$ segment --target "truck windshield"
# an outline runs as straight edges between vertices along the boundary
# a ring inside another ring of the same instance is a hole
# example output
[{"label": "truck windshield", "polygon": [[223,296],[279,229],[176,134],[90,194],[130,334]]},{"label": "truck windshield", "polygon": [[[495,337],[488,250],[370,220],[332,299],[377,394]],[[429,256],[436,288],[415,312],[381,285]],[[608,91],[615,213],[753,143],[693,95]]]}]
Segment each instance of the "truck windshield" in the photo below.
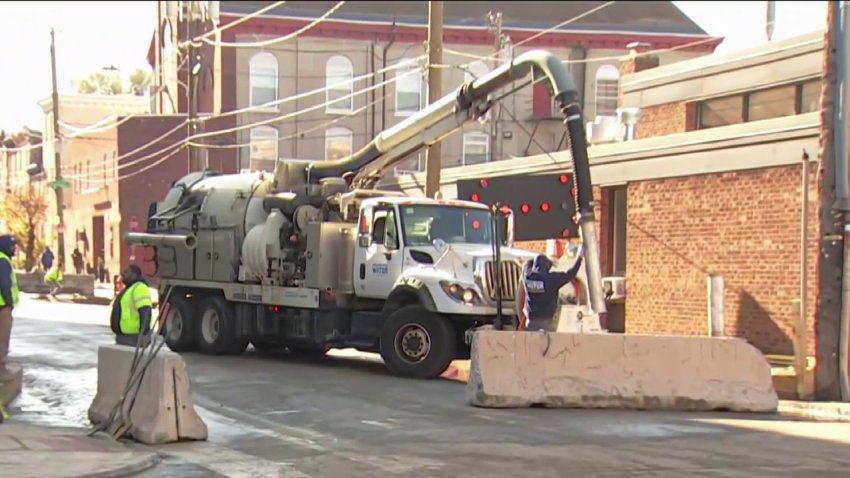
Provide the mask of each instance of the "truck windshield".
[{"label": "truck windshield", "polygon": [[489,211],[480,209],[456,206],[427,205],[400,206],[402,226],[404,230],[405,245],[410,246],[432,245],[434,240],[439,238],[448,243],[491,244],[491,216]]}]

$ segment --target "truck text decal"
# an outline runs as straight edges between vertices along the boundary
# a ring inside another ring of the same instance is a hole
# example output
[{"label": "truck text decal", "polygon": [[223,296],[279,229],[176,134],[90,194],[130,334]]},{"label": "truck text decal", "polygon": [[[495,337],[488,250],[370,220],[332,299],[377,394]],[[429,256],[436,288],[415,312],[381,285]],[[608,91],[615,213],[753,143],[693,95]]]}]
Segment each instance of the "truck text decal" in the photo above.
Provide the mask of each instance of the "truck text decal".
[{"label": "truck text decal", "polygon": [[372,270],[373,274],[378,275],[387,275],[388,273],[388,264],[373,264],[372,266]]}]

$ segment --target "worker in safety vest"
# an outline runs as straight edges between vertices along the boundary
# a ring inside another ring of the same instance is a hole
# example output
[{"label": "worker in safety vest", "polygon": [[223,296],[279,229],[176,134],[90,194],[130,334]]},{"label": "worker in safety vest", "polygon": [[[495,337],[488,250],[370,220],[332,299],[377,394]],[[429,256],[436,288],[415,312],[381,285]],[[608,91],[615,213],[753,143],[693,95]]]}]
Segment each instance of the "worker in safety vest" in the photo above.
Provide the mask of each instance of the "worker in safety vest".
[{"label": "worker in safety vest", "polygon": [[12,311],[19,301],[19,291],[15,273],[11,261],[17,251],[17,243],[12,235],[1,235],[0,240],[0,383],[12,381],[14,377],[7,367],[7,363],[12,327]]},{"label": "worker in safety vest", "polygon": [[541,330],[554,332],[556,328],[555,315],[558,309],[560,289],[571,282],[577,277],[582,261],[582,254],[578,253],[578,258],[572,267],[565,272],[559,272],[551,271],[552,261],[543,254],[538,255],[534,260],[531,268],[526,270],[523,279],[526,297],[525,309],[529,319],[525,330],[532,331]]},{"label": "worker in safety vest", "polygon": [[130,264],[122,273],[121,279],[124,285],[123,289],[113,302],[111,318],[111,327],[116,336],[116,344],[135,347],[139,341],[139,334],[143,335],[141,345],[146,345],[150,339],[150,334],[152,327],[152,304],[151,293],[140,268],[134,264]]},{"label": "worker in safety vest", "polygon": [[62,265],[61,261],[59,261],[51,267],[45,275],[44,280],[45,284],[50,285],[50,295],[55,296],[62,286],[64,278],[62,271]]}]

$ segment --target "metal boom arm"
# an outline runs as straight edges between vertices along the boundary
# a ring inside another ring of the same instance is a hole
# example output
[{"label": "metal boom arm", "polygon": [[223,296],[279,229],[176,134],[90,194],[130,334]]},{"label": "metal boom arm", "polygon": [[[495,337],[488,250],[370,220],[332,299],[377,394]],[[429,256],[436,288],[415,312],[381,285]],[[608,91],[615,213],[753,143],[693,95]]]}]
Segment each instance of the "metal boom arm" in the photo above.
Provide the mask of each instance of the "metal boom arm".
[{"label": "metal boom arm", "polygon": [[577,102],[577,93],[574,81],[562,62],[549,52],[542,50],[533,50],[520,55],[509,63],[504,64],[482,77],[462,85],[458,89],[391,128],[382,132],[368,144],[351,156],[337,160],[311,163],[307,168],[307,181],[315,184],[326,178],[356,173],[354,181],[359,187],[374,185],[385,172],[412,153],[439,141],[462,127],[464,123],[479,118],[491,107],[490,95],[532,72],[536,78],[546,76],[554,97],[564,117],[569,136],[577,193],[579,225],[584,246],[589,285],[590,305],[597,314],[604,315],[606,310],[602,289],[602,282],[593,203],[592,186],[585,133],[581,110]]}]

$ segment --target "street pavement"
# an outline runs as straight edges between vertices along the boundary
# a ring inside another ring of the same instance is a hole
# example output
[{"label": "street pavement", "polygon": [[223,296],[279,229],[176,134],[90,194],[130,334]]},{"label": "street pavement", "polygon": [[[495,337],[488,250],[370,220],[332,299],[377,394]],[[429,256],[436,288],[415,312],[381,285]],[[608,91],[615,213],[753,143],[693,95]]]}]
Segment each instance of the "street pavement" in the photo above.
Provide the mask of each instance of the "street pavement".
[{"label": "street pavement", "polygon": [[[209,441],[154,447],[164,456],[161,464],[137,477],[358,477],[414,475],[424,477],[463,476],[467,477],[638,476],[843,477],[850,473],[850,424],[793,422],[774,416],[544,409],[494,410],[472,408],[465,404],[463,384],[445,380],[419,381],[390,377],[378,360],[361,354],[310,361],[283,356],[261,356],[251,352],[239,357],[214,357],[186,354],[195,403],[210,429]],[[16,312],[11,356],[25,367],[25,392],[11,408],[16,420],[24,423],[87,427],[86,412],[96,389],[96,346],[113,341],[106,324],[107,308],[102,306],[38,303],[26,299]]]}]

